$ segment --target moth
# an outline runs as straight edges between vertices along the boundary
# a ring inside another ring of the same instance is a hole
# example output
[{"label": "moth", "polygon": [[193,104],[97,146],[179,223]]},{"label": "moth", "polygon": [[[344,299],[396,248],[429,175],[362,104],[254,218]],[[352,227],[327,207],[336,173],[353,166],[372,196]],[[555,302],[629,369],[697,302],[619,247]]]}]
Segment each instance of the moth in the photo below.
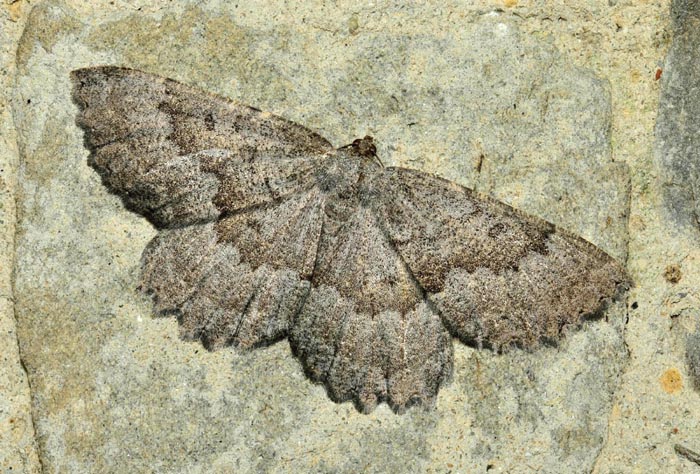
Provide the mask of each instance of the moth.
[{"label": "moth", "polygon": [[147,218],[159,231],[143,252],[140,289],[152,295],[156,312],[177,314],[182,339],[200,340],[208,350],[229,346],[248,350],[287,338],[311,381],[324,384],[332,401],[351,401],[364,413],[384,401],[398,413],[415,404],[432,405],[440,388],[452,374],[454,337],[467,344],[500,350],[513,345],[527,348],[558,339],[566,329],[597,313],[631,283],[622,266],[595,246],[544,221],[435,176],[415,170],[383,166],[370,136],[336,148],[316,133],[290,121],[165,78],[121,67],[95,67],[72,71],[73,98],[78,107],[77,124],[83,129],[90,165],[99,173],[105,186],[121,198],[128,209]]}]

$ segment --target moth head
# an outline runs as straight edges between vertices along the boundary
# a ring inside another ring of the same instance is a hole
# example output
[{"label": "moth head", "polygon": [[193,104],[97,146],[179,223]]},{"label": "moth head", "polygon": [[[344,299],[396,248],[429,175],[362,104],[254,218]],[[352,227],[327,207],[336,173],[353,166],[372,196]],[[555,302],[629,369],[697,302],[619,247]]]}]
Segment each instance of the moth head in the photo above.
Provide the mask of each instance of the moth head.
[{"label": "moth head", "polygon": [[374,143],[373,137],[368,135],[361,139],[358,138],[354,140],[351,145],[356,154],[365,157],[372,158],[376,157],[376,147]]},{"label": "moth head", "polygon": [[352,157],[360,158],[367,163],[374,163],[369,167],[373,167],[378,164],[380,168],[385,167],[376,154],[377,150],[372,136],[366,135],[365,137],[356,139],[350,144],[339,148],[339,150],[346,150]]}]

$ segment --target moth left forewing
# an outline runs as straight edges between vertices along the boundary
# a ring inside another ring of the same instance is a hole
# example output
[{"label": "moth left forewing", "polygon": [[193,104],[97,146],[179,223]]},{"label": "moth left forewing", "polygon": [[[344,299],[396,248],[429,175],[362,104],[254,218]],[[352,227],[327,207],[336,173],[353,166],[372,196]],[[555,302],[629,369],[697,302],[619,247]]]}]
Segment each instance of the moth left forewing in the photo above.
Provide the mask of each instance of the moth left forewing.
[{"label": "moth left forewing", "polygon": [[[211,221],[220,213],[271,202],[308,190],[316,163],[334,152],[333,147],[322,137],[306,128],[276,116],[168,79],[127,68],[111,67],[95,67],[72,71],[73,99],[80,109],[76,122],[84,131],[85,143],[91,153],[89,160],[110,190],[119,195],[130,209],[144,216],[161,229]],[[241,185],[248,186],[243,193],[240,189]]]}]

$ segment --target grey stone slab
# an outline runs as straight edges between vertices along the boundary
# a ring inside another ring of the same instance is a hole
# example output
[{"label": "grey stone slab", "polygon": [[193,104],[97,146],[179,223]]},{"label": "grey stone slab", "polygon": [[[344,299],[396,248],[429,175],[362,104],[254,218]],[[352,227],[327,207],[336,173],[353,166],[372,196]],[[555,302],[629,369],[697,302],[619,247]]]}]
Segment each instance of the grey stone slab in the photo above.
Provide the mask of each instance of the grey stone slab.
[{"label": "grey stone slab", "polygon": [[686,360],[688,367],[688,372],[691,384],[696,390],[700,390],[700,331],[696,331],[688,336],[686,340]]},{"label": "grey stone slab", "polygon": [[[684,412],[677,424],[682,429],[680,441],[690,449],[698,449],[697,431],[699,426],[697,417],[689,414],[698,411],[692,402],[700,391],[700,301],[697,294],[698,275],[696,261],[700,231],[700,96],[700,3],[686,0],[673,0],[671,10],[673,40],[663,65],[662,85],[655,131],[654,155],[659,168],[661,195],[663,206],[663,231],[673,238],[663,250],[685,264],[675,263],[666,267],[664,278],[676,287],[663,296],[672,320],[673,353],[681,353],[675,370],[681,386],[689,392],[695,390],[696,395],[686,394],[676,410]],[[685,466],[693,465],[692,460],[685,459]],[[668,273],[673,268],[675,273]]]},{"label": "grey stone slab", "polygon": [[672,13],[674,36],[673,42],[664,62],[662,87],[655,132],[656,138],[655,153],[660,166],[664,202],[669,218],[681,230],[700,237],[700,93],[700,10],[697,1],[677,0],[673,2]]},{"label": "grey stone slab", "polygon": [[348,404],[336,405],[305,378],[286,342],[241,355],[229,349],[209,354],[197,344],[178,341],[175,319],[151,319],[151,303],[136,291],[140,252],[155,232],[146,221],[126,211],[117,197],[108,194],[88,165],[70,96],[69,70],[95,64],[118,64],[168,76],[284,116],[316,130],[339,146],[365,134],[374,135],[383,161],[433,172],[497,197],[582,235],[623,260],[626,254],[626,218],[629,199],[628,171],[611,159],[609,86],[590,72],[574,66],[548,42],[521,32],[519,17],[494,11],[487,13],[456,7],[448,12],[426,7],[381,7],[362,15],[349,6],[338,10],[305,1],[286,11],[250,3],[201,2],[139,11],[72,9],[59,2],[46,2],[34,9],[18,48],[19,70],[13,105],[22,159],[15,275],[15,300],[22,354],[31,379],[41,457],[47,472],[400,472],[443,471],[450,463],[465,471],[519,472],[532,465],[542,472],[589,472],[604,442],[614,389],[628,356],[622,335],[624,304],[610,309],[605,319],[587,323],[556,347],[545,347],[532,353],[514,350],[502,355],[457,345],[453,382],[441,390],[435,411],[412,410],[399,417],[383,405],[370,415],[360,415]]}]

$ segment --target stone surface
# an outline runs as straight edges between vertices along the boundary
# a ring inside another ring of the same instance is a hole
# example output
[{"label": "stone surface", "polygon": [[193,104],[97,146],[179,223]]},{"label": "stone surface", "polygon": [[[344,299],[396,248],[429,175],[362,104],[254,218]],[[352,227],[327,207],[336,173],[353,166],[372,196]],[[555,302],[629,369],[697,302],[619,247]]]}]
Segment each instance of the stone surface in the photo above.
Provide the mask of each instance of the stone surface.
[{"label": "stone surface", "polygon": [[[624,258],[628,179],[625,167],[610,160],[610,93],[605,83],[563,58],[551,44],[521,33],[517,16],[464,11],[464,18],[444,25],[450,35],[427,34],[432,21],[417,21],[409,27],[368,28],[352,35],[339,13],[330,31],[298,22],[299,14],[264,21],[242,3],[237,7],[164,9],[153,15],[134,13],[101,22],[55,2],[35,8],[19,48],[15,116],[23,152],[15,281],[18,320],[24,360],[31,375],[43,465],[56,470],[197,470],[216,463],[223,469],[355,471],[361,469],[403,471],[447,462],[432,450],[445,448],[445,437],[460,433],[462,442],[452,441],[463,469],[486,469],[489,464],[507,472],[529,459],[548,466],[591,466],[604,442],[612,394],[627,356],[621,333],[625,305],[611,309],[606,321],[593,322],[558,346],[499,355],[458,346],[453,383],[440,394],[437,410],[397,417],[384,406],[370,416],[357,415],[350,406],[329,404],[320,387],[309,385],[285,343],[242,355],[226,350],[209,355],[197,345],[178,342],[175,320],[150,318],[150,304],[135,292],[140,252],[154,231],[146,222],[125,211],[116,197],[107,194],[87,165],[80,132],[74,125],[67,72],[78,67],[106,62],[144,69],[205,87],[310,126],[339,145],[366,134],[375,135],[382,160],[432,171],[480,189],[586,236],[619,258]],[[421,11],[399,8],[383,12],[419,19]]]},{"label": "stone surface", "polygon": [[15,68],[15,49],[25,23],[22,14],[29,10],[28,6],[13,2],[3,2],[0,6],[0,473],[36,473],[41,471],[37,452],[31,410],[30,391],[25,371],[20,359],[16,330],[11,282],[13,266],[15,219],[15,194],[18,163],[17,139],[10,104],[13,89]]},{"label": "stone surface", "polygon": [[689,376],[690,382],[696,390],[700,391],[700,331],[696,331],[690,334],[686,340],[686,362],[688,367],[687,371]]},{"label": "stone surface", "polygon": [[630,268],[638,284],[637,291],[630,297],[631,309],[625,338],[632,355],[617,393],[610,423],[610,436],[597,465],[598,472],[700,472],[700,467],[677,454],[672,446],[679,444],[696,452],[699,447],[700,397],[693,387],[693,369],[688,367],[688,350],[693,351],[691,334],[695,333],[700,323],[700,297],[697,283],[700,279],[700,252],[698,246],[698,230],[693,218],[697,203],[692,195],[698,179],[697,118],[698,102],[694,90],[698,85],[697,61],[700,44],[697,2],[675,1],[668,13],[673,40],[665,60],[656,65],[657,73],[649,72],[654,80],[659,76],[660,92],[654,140],[644,140],[648,146],[636,161],[633,177],[633,194],[630,224]]},{"label": "stone surface", "polygon": [[659,163],[661,175],[662,196],[670,223],[675,230],[700,236],[700,99],[695,93],[700,87],[700,4],[692,0],[675,0],[671,13],[673,24],[674,40],[665,60],[660,103],[656,127],[656,153]]},{"label": "stone surface", "polygon": [[[351,2],[330,8],[317,1],[260,8],[252,3],[186,2],[94,3],[38,1],[27,18],[14,1],[2,6],[26,26],[17,50],[18,75],[12,110],[22,171],[18,198],[20,218],[14,295],[22,357],[30,375],[41,459],[47,472],[132,472],[146,469],[170,472],[350,471],[503,472],[688,472],[696,466],[673,452],[675,442],[696,450],[700,397],[692,387],[686,362],[686,340],[698,327],[700,262],[690,199],[694,168],[679,169],[684,157],[678,143],[693,143],[669,108],[661,115],[654,145],[654,126],[661,84],[667,104],[688,99],[683,89],[697,80],[691,62],[699,47],[689,32],[696,17],[686,2],[675,3],[672,28],[669,2],[635,2],[631,0],[474,2],[470,7],[445,2],[440,9]],[[368,417],[328,401],[322,389],[307,382],[285,343],[249,353],[205,352],[195,344],[179,343],[174,319],[150,319],[150,303],[135,292],[140,251],[154,231],[105,192],[87,165],[69,96],[68,70],[94,64],[124,64],[178,79],[277,113],[317,130],[339,145],[368,133],[376,137],[384,161],[436,172],[560,224],[626,260],[637,286],[629,295],[629,313],[619,307],[570,336],[560,346],[530,353],[513,351],[501,356],[457,345],[454,381],[439,394],[436,410],[395,416],[384,406]],[[670,205],[674,189],[686,194],[683,206]],[[665,65],[662,58],[675,33],[675,48]],[[19,377],[12,387],[26,391]]]}]

